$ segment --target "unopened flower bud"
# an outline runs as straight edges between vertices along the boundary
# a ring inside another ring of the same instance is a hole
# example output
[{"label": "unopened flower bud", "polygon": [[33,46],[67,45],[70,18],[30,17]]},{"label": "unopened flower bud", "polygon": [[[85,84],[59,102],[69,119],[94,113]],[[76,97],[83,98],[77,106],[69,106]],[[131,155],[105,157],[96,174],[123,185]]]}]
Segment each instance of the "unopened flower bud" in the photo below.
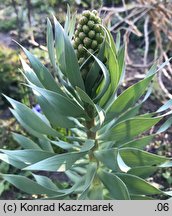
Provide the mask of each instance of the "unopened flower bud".
[{"label": "unopened flower bud", "polygon": [[89,10],[84,10],[86,11],[83,11],[82,15],[88,18],[89,20],[90,12]]},{"label": "unopened flower bud", "polygon": [[86,34],[84,32],[80,32],[79,35],[79,39],[82,40],[86,37]]},{"label": "unopened flower bud", "polygon": [[91,13],[90,16],[90,20],[95,21],[96,21],[96,17],[94,13]]},{"label": "unopened flower bud", "polygon": [[80,41],[79,37],[76,37],[75,40],[76,46],[80,46],[78,45],[81,43],[81,39]]},{"label": "unopened flower bud", "polygon": [[89,28],[87,25],[83,25],[83,27],[82,28],[84,33],[88,33],[90,29]]},{"label": "unopened flower bud", "polygon": [[81,65],[84,63],[85,59],[82,57],[81,57],[78,62],[80,66]]},{"label": "unopened flower bud", "polygon": [[93,40],[91,46],[91,47],[93,50],[97,49],[98,45],[98,42],[95,40]]},{"label": "unopened flower bud", "polygon": [[77,30],[80,31],[82,30],[82,25],[80,24],[77,25]]},{"label": "unopened flower bud", "polygon": [[85,62],[83,61],[87,61],[87,63],[83,65],[81,71],[83,79],[85,79],[86,75],[90,69],[94,61],[94,59],[90,54],[90,53],[96,55],[100,49],[101,43],[103,42],[104,34],[104,33],[100,24],[101,24],[101,20],[98,16],[98,12],[95,10],[91,11],[93,12],[87,10],[83,12],[80,19],[75,32],[73,46],[76,52],[77,58],[78,58],[78,62],[80,66]]},{"label": "unopened flower bud", "polygon": [[83,16],[80,20],[80,22],[82,25],[87,24],[88,20],[87,17]]},{"label": "unopened flower bud", "polygon": [[81,43],[78,47],[78,52],[82,55],[84,52],[85,51],[82,44]]},{"label": "unopened flower bud", "polygon": [[92,40],[90,38],[86,37],[85,37],[83,41],[84,45],[86,48],[90,47],[90,46],[92,42]]},{"label": "unopened flower bud", "polygon": [[93,39],[94,38],[96,33],[94,32],[96,31],[91,30],[91,32],[90,30],[88,34],[89,38]]},{"label": "unopened flower bud", "polygon": [[95,25],[94,21],[90,20],[89,20],[87,24],[90,29],[93,29]]},{"label": "unopened flower bud", "polygon": [[101,29],[100,25],[99,24],[95,24],[94,27],[94,29],[96,33],[100,33]]},{"label": "unopened flower bud", "polygon": [[95,10],[93,10],[92,13],[93,13],[97,16],[98,16],[98,12]]}]

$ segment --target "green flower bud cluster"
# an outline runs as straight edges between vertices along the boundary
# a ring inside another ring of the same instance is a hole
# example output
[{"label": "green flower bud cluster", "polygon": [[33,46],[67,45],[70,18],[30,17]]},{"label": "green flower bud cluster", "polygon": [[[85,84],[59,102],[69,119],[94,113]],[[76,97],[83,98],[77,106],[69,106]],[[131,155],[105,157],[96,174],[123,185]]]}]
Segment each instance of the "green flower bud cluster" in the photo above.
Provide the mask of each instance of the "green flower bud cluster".
[{"label": "green flower bud cluster", "polygon": [[[101,20],[96,10],[90,11],[89,12],[88,10],[83,12],[76,28],[76,30],[74,36],[73,46],[76,52],[78,59],[79,65],[81,66],[88,57],[90,55],[89,52],[95,54],[99,51],[101,43],[103,42],[103,38],[104,33],[101,26]],[[82,73],[84,77],[86,72],[87,73],[90,68],[93,61],[91,57],[89,63],[84,66],[81,72],[83,72]]]}]

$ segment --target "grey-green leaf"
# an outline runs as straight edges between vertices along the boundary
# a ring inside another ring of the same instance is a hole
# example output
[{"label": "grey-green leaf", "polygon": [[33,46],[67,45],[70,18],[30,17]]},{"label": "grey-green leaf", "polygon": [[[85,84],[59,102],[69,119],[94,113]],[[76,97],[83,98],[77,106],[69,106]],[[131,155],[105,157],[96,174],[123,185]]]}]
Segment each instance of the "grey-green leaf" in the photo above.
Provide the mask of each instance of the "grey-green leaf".
[{"label": "grey-green leaf", "polygon": [[50,195],[54,195],[54,196],[59,194],[59,195],[63,193],[59,193],[47,188],[42,186],[35,182],[24,176],[8,174],[1,174],[2,178],[12,184],[19,189],[29,194],[40,194],[44,195],[46,194]]},{"label": "grey-green leaf", "polygon": [[59,88],[53,77],[46,67],[33,55],[25,48],[19,44],[20,47],[22,48],[29,60],[31,65],[39,80],[45,88],[53,91],[58,92],[59,90]]},{"label": "grey-green leaf", "polygon": [[37,149],[41,150],[40,146],[27,137],[20,134],[14,133],[13,132],[13,137],[15,141],[17,141],[20,145],[22,147],[25,149]]},{"label": "grey-green leaf", "polygon": [[148,118],[144,118],[137,116],[137,117],[129,119],[125,121],[119,123],[110,129],[104,134],[102,134],[100,135],[100,139],[111,141],[115,141],[119,143],[116,145],[122,145],[120,144],[133,139],[133,137],[134,137],[146,131],[152,127],[154,125],[160,121],[162,117]]},{"label": "grey-green leaf", "polygon": [[119,152],[124,162],[130,167],[150,166],[156,166],[164,163],[169,160],[168,158],[164,157],[149,153],[145,151],[139,149],[133,148],[128,148],[130,147],[126,148],[119,149]]},{"label": "grey-green leaf", "polygon": [[118,171],[119,169],[118,163],[117,161],[118,149],[116,148],[112,148],[114,149],[108,149],[96,151],[94,153],[95,157],[100,161],[106,166],[110,169],[114,171]]},{"label": "grey-green leaf", "polygon": [[128,189],[131,194],[144,195],[149,195],[162,194],[162,192],[158,189],[153,186],[144,180],[136,176],[129,174],[119,173],[115,174],[125,183]]},{"label": "grey-green leaf", "polygon": [[48,125],[40,118],[29,108],[23,104],[13,99],[6,96],[5,96],[6,98],[11,104],[14,108],[19,117],[23,120],[23,122],[27,125],[33,130],[41,134],[45,134],[54,136],[58,136],[60,134]]},{"label": "grey-green leaf", "polygon": [[81,75],[77,58],[73,47],[70,41],[70,40],[60,24],[56,19],[54,16],[55,32],[55,45],[57,56],[58,63],[61,70],[66,76],[67,77],[74,88],[78,87],[82,89],[83,90],[85,89],[83,80]]},{"label": "grey-green leaf", "polygon": [[113,199],[118,200],[130,200],[130,196],[127,188],[123,181],[117,176],[111,173],[105,172],[107,171],[99,170],[98,173],[98,175],[100,179],[103,183],[106,188],[108,189],[110,194]]}]

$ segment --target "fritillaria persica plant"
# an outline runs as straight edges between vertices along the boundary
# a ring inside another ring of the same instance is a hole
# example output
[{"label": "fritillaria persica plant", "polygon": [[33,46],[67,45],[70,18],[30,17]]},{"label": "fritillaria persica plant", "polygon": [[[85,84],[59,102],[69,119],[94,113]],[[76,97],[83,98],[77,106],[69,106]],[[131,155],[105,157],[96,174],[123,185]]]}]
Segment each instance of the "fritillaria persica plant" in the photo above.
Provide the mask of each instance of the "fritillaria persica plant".
[{"label": "fritillaria persica plant", "polygon": [[[103,25],[96,11],[84,11],[75,26],[76,15],[71,15],[68,9],[64,29],[54,16],[53,26],[48,18],[47,23],[47,48],[53,73],[25,48],[20,45],[30,63],[28,64],[22,57],[23,74],[26,79],[28,88],[31,88],[40,107],[38,112],[11,98],[5,96],[12,106],[11,112],[26,131],[35,138],[33,140],[21,134],[13,133],[14,138],[21,146],[21,150],[7,150],[1,149],[0,159],[19,169],[27,171],[27,176],[21,175],[1,174],[2,178],[26,193],[40,195],[44,198],[51,199],[116,199],[120,200],[141,199],[153,199],[154,195],[171,196],[172,192],[164,192],[150,184],[146,179],[158,169],[172,166],[171,159],[146,152],[145,148],[157,134],[167,129],[171,124],[170,118],[160,126],[156,133],[149,135],[143,135],[143,133],[159,122],[163,117],[172,114],[168,110],[172,103],[171,100],[156,111],[152,113],[139,114],[139,109],[149,96],[151,91],[151,82],[158,71],[170,61],[168,61],[158,68],[154,64],[146,75],[144,79],[131,86],[119,94],[119,90],[125,71],[124,46],[120,46],[119,40],[115,42],[109,30]],[[68,187],[46,176],[51,172],[62,172],[68,177]],[[65,135],[56,128],[64,128],[69,132]],[[57,147],[63,149],[63,154],[57,154]],[[44,171],[45,175],[38,175],[38,171]]]}]

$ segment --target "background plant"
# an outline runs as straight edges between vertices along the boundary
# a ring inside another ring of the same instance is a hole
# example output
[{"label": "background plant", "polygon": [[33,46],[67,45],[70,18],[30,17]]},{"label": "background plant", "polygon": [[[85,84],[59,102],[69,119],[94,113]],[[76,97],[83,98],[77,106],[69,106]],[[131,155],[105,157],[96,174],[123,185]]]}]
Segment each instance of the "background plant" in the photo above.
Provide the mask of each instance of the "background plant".
[{"label": "background plant", "polygon": [[[0,71],[0,91],[1,93],[3,92],[8,95],[15,98],[15,99],[20,100],[24,96],[24,92],[22,92],[23,88],[22,86],[18,83],[22,81],[22,77],[20,73],[16,73],[16,68],[20,67],[19,66],[19,62],[18,53],[15,51],[9,48],[7,48],[1,45],[0,48],[0,62],[1,66]],[[0,107],[5,106],[5,104],[7,108],[6,100],[3,99],[1,94],[0,98]]]},{"label": "background plant", "polygon": [[[104,41],[97,56],[90,54],[83,64],[87,64],[88,59],[93,57],[94,61],[84,80],[81,75],[77,57],[72,46],[72,37],[74,29],[69,26],[74,26],[74,16],[71,18],[69,10],[64,29],[54,17],[54,25],[55,33],[54,38],[51,23],[48,19],[47,26],[47,46],[50,59],[54,72],[55,78],[51,75],[46,67],[26,49],[22,47],[30,62],[31,67],[21,58],[25,77],[36,98],[42,109],[42,113],[36,113],[23,104],[11,98],[5,96],[14,108],[10,110],[23,127],[31,134],[37,138],[40,142],[34,142],[30,139],[22,135],[14,134],[15,139],[17,139],[24,150],[1,150],[1,159],[20,169],[31,171],[29,177],[34,176],[34,181],[24,176],[20,175],[1,174],[1,177],[27,193],[46,194],[47,198],[60,199],[64,198],[89,199],[151,199],[153,195],[170,195],[172,192],[163,192],[153,186],[144,180],[159,168],[171,166],[171,160],[167,158],[151,154],[143,150],[145,147],[155,135],[167,129],[171,124],[170,119],[161,126],[158,131],[150,136],[139,136],[143,133],[159,122],[163,117],[171,114],[171,112],[166,112],[171,105],[171,100],[155,112],[139,115],[138,112],[140,107],[146,100],[150,94],[150,90],[149,86],[156,73],[166,65],[169,61],[165,62],[158,70],[155,65],[151,68],[145,78],[139,82],[133,85],[122,93],[118,95],[118,90],[124,75],[124,47],[120,47],[119,39],[115,44],[109,31],[104,27]],[[41,169],[48,172],[63,171],[70,178],[70,184],[67,188],[57,182],[53,182],[45,176],[36,174],[32,171],[40,171]],[[55,129],[58,127],[66,128],[70,132],[65,137]],[[58,146],[68,152],[61,154],[56,154],[54,146]],[[102,62],[106,57],[106,63]]]},{"label": "background plant", "polygon": [[[125,40],[127,43],[127,63],[129,69],[134,67],[144,70],[149,68],[150,64],[158,59],[160,64],[171,56],[171,25],[172,15],[170,11],[172,7],[172,3],[169,1],[147,0],[144,1],[140,0],[134,1],[122,1],[120,6],[116,7],[102,7],[101,11],[105,13],[105,22],[110,23],[110,31],[115,32],[121,30],[125,36]],[[166,84],[170,82],[172,73],[171,64],[169,64],[167,68],[163,68],[161,73],[159,74],[154,87],[155,91],[154,95],[164,103],[168,98],[172,98],[171,93],[171,87]],[[133,48],[139,48],[141,52],[140,53],[142,60],[141,64],[138,65],[137,58],[130,58],[132,57],[130,53],[131,45],[137,45]],[[162,89],[161,93],[157,94],[159,90],[159,85]]]}]

